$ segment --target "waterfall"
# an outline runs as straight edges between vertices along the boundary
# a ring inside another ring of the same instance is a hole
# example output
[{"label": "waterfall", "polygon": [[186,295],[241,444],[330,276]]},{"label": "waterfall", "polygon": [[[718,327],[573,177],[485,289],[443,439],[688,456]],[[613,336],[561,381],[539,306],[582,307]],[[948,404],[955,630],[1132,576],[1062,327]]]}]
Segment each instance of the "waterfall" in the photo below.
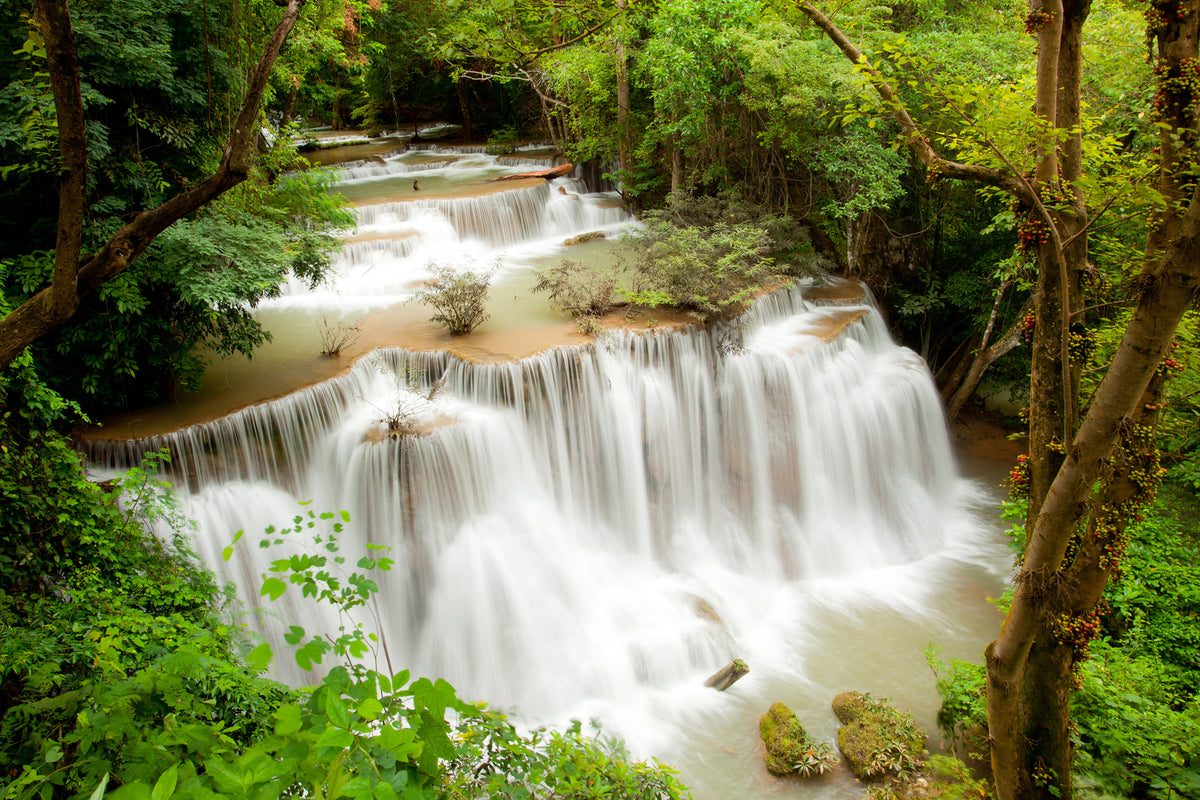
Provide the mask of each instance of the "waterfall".
[{"label": "waterfall", "polygon": [[[592,346],[554,349],[520,362],[476,365],[445,354],[388,350],[361,361],[347,375],[278,400],[155,439],[92,445],[92,461],[117,469],[147,450],[170,449],[173,477],[186,492],[186,511],[202,521],[198,536],[211,563],[236,530],[247,530],[229,578],[245,582],[252,603],[255,579],[277,555],[252,543],[263,527],[287,523],[301,498],[321,510],[347,510],[353,520],[344,542],[390,545],[398,563],[393,578],[383,582],[378,608],[392,657],[419,672],[447,677],[467,694],[549,715],[585,698],[610,697],[681,681],[739,655],[733,619],[747,585],[768,593],[805,580],[863,573],[916,561],[942,549],[948,536],[943,509],[954,504],[958,483],[936,395],[921,359],[893,344],[873,306],[816,306],[797,287],[764,300],[732,327],[638,335],[614,332]],[[401,403],[427,433],[393,440],[382,434],[380,419]],[[854,319],[832,342],[810,332],[832,313]],[[283,618],[307,619],[312,613],[286,604],[277,610]],[[700,601],[726,622],[720,626],[695,610]],[[439,380],[445,383],[433,400],[424,399]]]},{"label": "waterfall", "polygon": [[[777,698],[793,705],[813,735],[829,738],[836,726],[827,703],[844,688],[922,696],[923,708],[934,709],[932,682],[919,653],[929,641],[957,643],[956,658],[977,653],[997,622],[982,598],[1006,571],[1008,557],[972,515],[980,494],[957,474],[936,392],[923,360],[892,341],[868,292],[851,281],[806,282],[765,295],[737,320],[712,327],[605,333],[590,344],[554,347],[529,358],[476,363],[448,353],[378,348],[336,378],[152,439],[86,442],[88,458],[100,469],[121,470],[163,447],[200,557],[225,580],[235,581],[248,611],[244,623],[275,643],[274,675],[297,684],[314,680],[292,662],[281,635],[290,624],[333,633],[345,620],[291,591],[272,604],[257,591],[273,560],[329,544],[327,522],[305,533],[308,513],[347,512],[352,522],[336,536],[350,565],[369,543],[387,548],[395,563],[361,622],[383,641],[391,667],[448,679],[462,696],[517,710],[529,722],[598,717],[639,755],[679,763],[698,798],[775,796],[756,760],[756,718]],[[371,310],[386,318],[428,275],[429,263],[494,265],[515,274],[567,252],[563,239],[597,229],[613,234],[634,223],[615,196],[588,195],[572,178],[503,188],[473,183],[497,171],[496,159],[477,149],[420,145],[415,153],[344,168],[343,181],[363,189],[354,236],[334,259],[330,283],[316,288],[296,284],[265,304],[279,314]],[[734,657],[746,660],[752,672],[726,694],[703,688],[703,680]],[[498,168],[514,171],[545,152],[532,147]],[[467,341],[464,351],[488,354],[485,334]],[[409,435],[389,436],[389,418]],[[284,535],[298,515],[303,531]]]}]

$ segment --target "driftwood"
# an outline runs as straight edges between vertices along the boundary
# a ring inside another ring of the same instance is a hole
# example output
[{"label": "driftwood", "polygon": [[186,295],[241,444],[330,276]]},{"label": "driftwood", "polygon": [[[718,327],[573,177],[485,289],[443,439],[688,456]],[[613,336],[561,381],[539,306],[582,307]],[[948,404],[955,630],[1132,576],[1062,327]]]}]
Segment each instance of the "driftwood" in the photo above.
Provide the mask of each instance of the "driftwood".
[{"label": "driftwood", "polygon": [[748,666],[741,659],[735,659],[706,680],[704,685],[723,692],[750,672]]},{"label": "driftwood", "polygon": [[489,182],[516,180],[530,178],[543,178],[548,179],[565,176],[574,170],[574,165],[568,162],[549,169],[537,171],[505,175],[490,179]]}]

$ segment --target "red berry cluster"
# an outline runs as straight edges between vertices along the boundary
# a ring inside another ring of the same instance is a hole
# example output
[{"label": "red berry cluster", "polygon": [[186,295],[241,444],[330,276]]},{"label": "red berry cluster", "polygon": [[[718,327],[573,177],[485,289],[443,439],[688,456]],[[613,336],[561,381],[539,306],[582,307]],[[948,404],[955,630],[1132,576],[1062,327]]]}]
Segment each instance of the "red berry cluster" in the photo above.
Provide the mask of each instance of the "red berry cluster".
[{"label": "red berry cluster", "polygon": [[1194,104],[1200,95],[1200,60],[1192,57],[1181,60],[1177,71],[1170,68],[1164,59],[1158,59],[1153,71],[1159,80],[1159,88],[1152,103],[1159,118],[1166,116],[1173,100],[1179,108],[1186,108]]},{"label": "red berry cluster", "polygon": [[1039,246],[1050,241],[1049,227],[1041,219],[1034,217],[1027,217],[1017,224],[1018,249],[1024,252],[1034,250]]},{"label": "red berry cluster", "polygon": [[1010,471],[1005,482],[1008,484],[1010,497],[1014,499],[1020,499],[1028,496],[1031,474],[1031,467],[1029,456],[1021,453],[1017,458],[1017,463]]},{"label": "red berry cluster", "polygon": [[1031,343],[1033,338],[1036,327],[1036,316],[1030,311],[1021,321],[1021,330],[1023,339],[1027,343]]},{"label": "red berry cluster", "polygon": [[1025,32],[1030,35],[1038,35],[1043,28],[1053,19],[1053,14],[1041,8],[1029,11],[1024,20]]},{"label": "red berry cluster", "polygon": [[1074,662],[1077,664],[1087,659],[1089,642],[1100,632],[1100,616],[1098,608],[1080,615],[1064,613],[1054,618],[1052,624],[1052,631],[1055,637],[1059,642],[1072,648]]}]

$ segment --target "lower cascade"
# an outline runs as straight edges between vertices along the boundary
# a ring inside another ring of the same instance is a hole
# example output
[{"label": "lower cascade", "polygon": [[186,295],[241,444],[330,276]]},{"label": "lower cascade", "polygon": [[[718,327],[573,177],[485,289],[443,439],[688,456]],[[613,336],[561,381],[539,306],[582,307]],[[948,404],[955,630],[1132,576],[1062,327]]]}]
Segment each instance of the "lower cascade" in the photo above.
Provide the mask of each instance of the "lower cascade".
[{"label": "lower cascade", "polygon": [[[514,708],[535,722],[600,715],[637,746],[660,747],[653,731],[688,722],[699,706],[778,684],[813,681],[804,664],[822,644],[815,621],[868,604],[920,615],[946,564],[980,551],[978,526],[970,514],[972,488],[957,475],[937,394],[922,359],[893,343],[869,298],[827,304],[805,284],[764,297],[738,320],[708,329],[604,334],[593,345],[553,349],[519,362],[474,365],[443,352],[376,351],[339,378],[218,420],[152,439],[90,443],[92,461],[109,468],[126,468],[145,452],[167,447],[185,515],[197,521],[195,549],[223,578],[237,582],[251,623],[275,641],[277,675],[298,684],[313,678],[297,668],[279,634],[291,624],[337,630],[337,615],[289,591],[275,604],[258,597],[263,574],[292,547],[313,552],[321,546],[301,538],[265,550],[257,544],[267,526],[284,526],[307,509],[350,513],[339,543],[351,566],[368,543],[389,547],[394,569],[375,576],[381,590],[364,621],[380,635],[393,668],[449,679],[463,697]],[[702,688],[703,679],[734,657],[747,661],[751,674],[726,695]],[[386,420],[400,421],[401,436],[390,435]],[[244,530],[228,562],[221,553]]]}]

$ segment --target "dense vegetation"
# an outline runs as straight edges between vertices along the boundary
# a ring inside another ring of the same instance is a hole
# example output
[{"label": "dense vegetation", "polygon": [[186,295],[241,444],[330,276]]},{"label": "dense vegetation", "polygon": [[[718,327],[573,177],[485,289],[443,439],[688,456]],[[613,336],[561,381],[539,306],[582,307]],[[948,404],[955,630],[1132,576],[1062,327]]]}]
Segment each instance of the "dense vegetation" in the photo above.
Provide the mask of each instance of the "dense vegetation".
[{"label": "dense vegetation", "polygon": [[[313,691],[295,691],[261,677],[270,654],[224,621],[226,594],[187,552],[185,535],[168,544],[147,536],[140,515],[171,513],[149,470],[103,488],[87,481],[61,433],[83,413],[130,407],[195,386],[211,354],[249,353],[266,338],[251,311],[289,276],[319,282],[346,216],[319,171],[298,171],[287,125],[300,118],[383,131],[441,118],[461,123],[466,137],[499,145],[541,137],[615,178],[648,225],[631,263],[642,280],[633,300],[685,307],[706,320],[726,314],[765,282],[825,263],[866,281],[885,305],[897,334],[929,360],[954,415],[984,376],[1029,400],[1031,458],[1013,472],[1033,524],[1087,412],[1130,327],[1153,296],[1154,261],[1181,237],[1195,187],[1195,62],[1163,44],[1191,40],[1196,2],[968,3],[951,0],[841,4],[837,19],[869,58],[851,63],[843,46],[809,23],[814,5],[752,0],[664,0],[656,3],[309,0],[266,77],[261,136],[245,180],[166,229],[122,272],[84,296],[75,316],[8,363],[0,375],[0,501],[6,545],[0,556],[0,758],[6,797],[86,797],[106,781],[112,797],[223,796],[586,796],[607,787],[617,796],[672,797],[680,791],[667,769],[629,764],[618,746],[571,731],[523,739],[502,717],[461,702],[447,685],[383,668],[337,667]],[[1063,558],[1077,564],[1094,548],[1103,602],[1039,618],[1045,682],[1070,698],[1070,763],[1051,753],[1025,790],[1043,798],[1072,791],[1088,797],[1200,797],[1200,631],[1195,520],[1200,482],[1200,317],[1183,313],[1171,352],[1146,361],[1153,375],[1085,489],[1088,514],[1064,522]],[[121,227],[213,174],[280,11],[266,0],[79,1],[71,5],[87,137],[81,252],[98,252]],[[6,315],[52,283],[61,233],[59,140],[69,127],[55,103],[53,44],[40,17],[9,3],[0,14],[0,314]],[[1071,14],[1089,16],[1078,109],[1045,115],[1047,33]],[[970,731],[988,722],[983,668],[959,664],[942,677],[947,731]],[[316,562],[283,567],[269,594],[300,583],[347,609],[369,596],[382,555],[364,554],[354,583],[320,583]],[[569,267],[543,280],[563,308],[588,315],[612,302],[610,280],[580,291]],[[295,639],[301,661],[370,653],[364,636],[328,640],[299,633]],[[1072,313],[1062,316],[1045,281],[1061,267]],[[343,522],[299,517],[293,536],[321,528]],[[1019,537],[1018,566],[1037,554]],[[964,163],[992,181],[970,184]]]}]

